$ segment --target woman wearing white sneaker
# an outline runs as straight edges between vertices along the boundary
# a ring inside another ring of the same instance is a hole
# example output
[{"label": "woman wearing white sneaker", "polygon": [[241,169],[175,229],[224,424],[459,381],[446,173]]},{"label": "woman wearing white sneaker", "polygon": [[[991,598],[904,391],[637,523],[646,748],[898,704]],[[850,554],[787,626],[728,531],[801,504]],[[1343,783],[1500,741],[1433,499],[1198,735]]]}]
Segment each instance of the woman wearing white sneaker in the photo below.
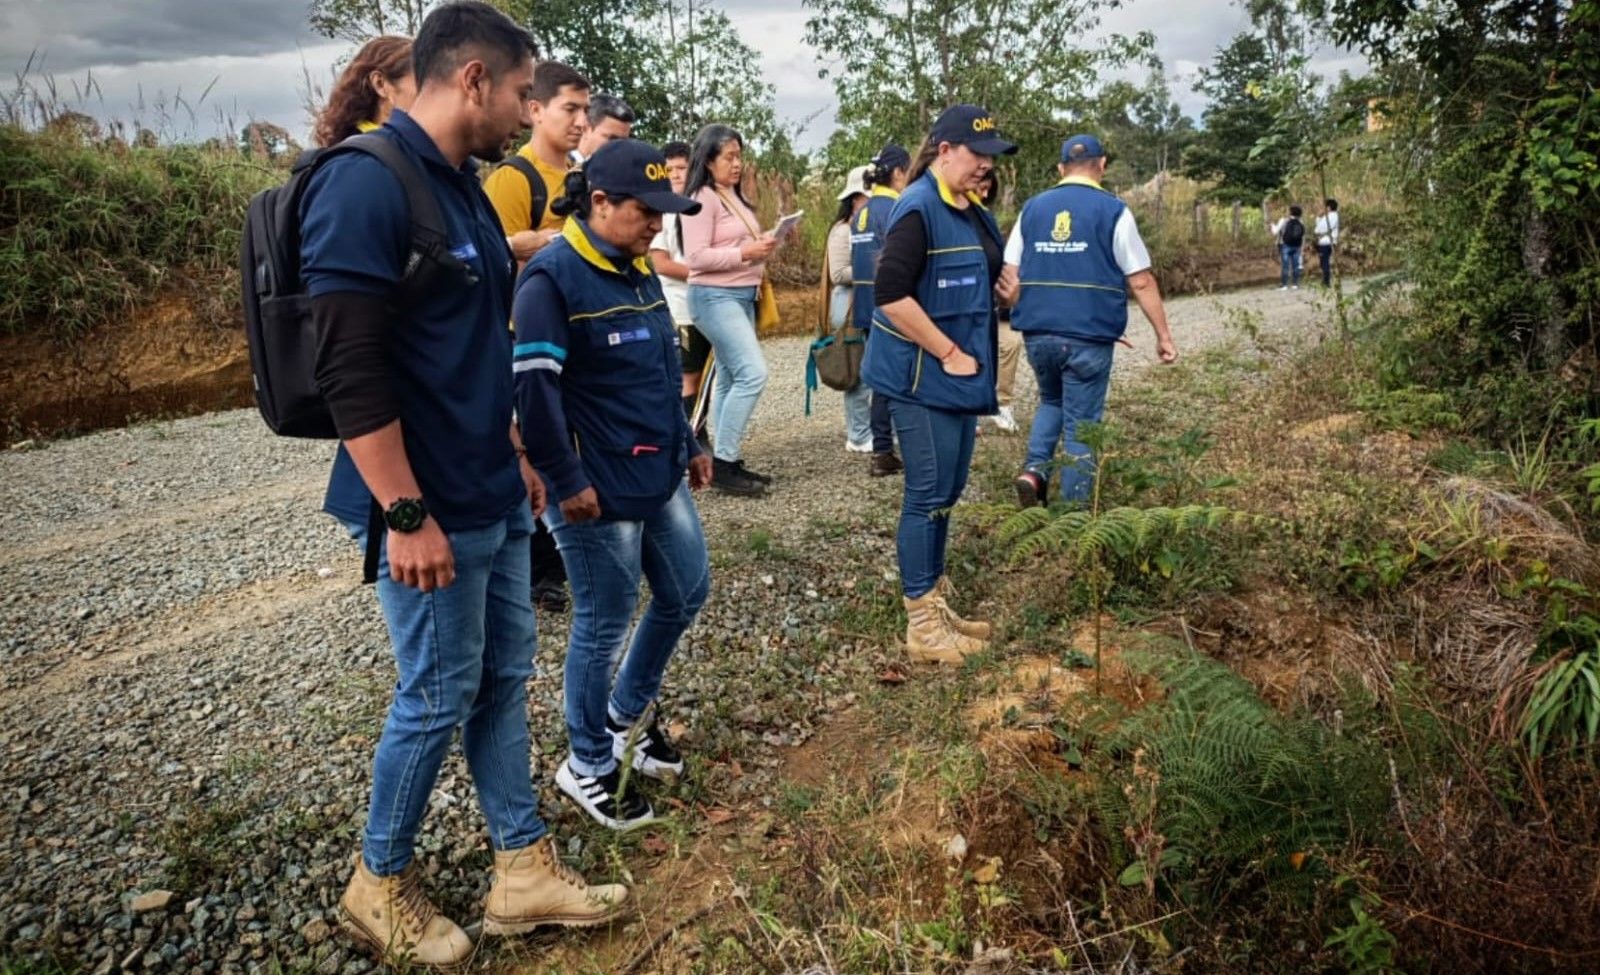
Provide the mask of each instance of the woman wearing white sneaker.
[{"label": "woman wearing white sneaker", "polygon": [[[526,419],[528,458],[550,484],[546,519],[568,571],[573,597],[573,618],[565,665],[565,713],[571,749],[555,775],[557,787],[595,820],[612,829],[628,829],[654,820],[650,804],[629,780],[629,769],[654,777],[681,772],[684,763],[653,717],[667,663],[709,593],[709,559],[698,513],[689,491],[709,485],[713,466],[691,432],[680,404],[681,380],[676,333],[659,281],[646,257],[666,212],[694,213],[701,204],[672,191],[661,151],[634,139],[606,142],[584,165],[588,186],[560,237],[533,257],[519,279],[513,306],[516,342],[513,356],[519,416]],[[648,579],[652,598],[628,639],[642,579]]]},{"label": "woman wearing white sneaker", "polygon": [[[851,255],[852,223],[868,200],[865,176],[869,166],[859,166],[849,172],[843,189],[838,196],[838,210],[826,240],[824,273],[827,292],[827,320],[830,331],[838,329],[850,320],[852,312],[853,279]],[[859,381],[856,386],[843,393],[847,452],[870,454],[873,450],[871,420],[871,389]]]}]

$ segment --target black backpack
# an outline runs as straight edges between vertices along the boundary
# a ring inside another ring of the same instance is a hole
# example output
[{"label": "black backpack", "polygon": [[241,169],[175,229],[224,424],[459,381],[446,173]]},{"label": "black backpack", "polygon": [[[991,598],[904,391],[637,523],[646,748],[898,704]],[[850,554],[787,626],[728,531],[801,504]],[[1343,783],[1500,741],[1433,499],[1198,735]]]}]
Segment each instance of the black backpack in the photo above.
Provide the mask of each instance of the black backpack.
[{"label": "black backpack", "polygon": [[523,175],[529,183],[531,194],[530,214],[531,218],[530,229],[538,230],[543,222],[548,206],[548,189],[543,178],[537,171],[533,164],[520,155],[512,155],[503,165],[511,167]]},{"label": "black backpack", "polygon": [[1303,224],[1299,218],[1289,217],[1283,226],[1281,232],[1281,240],[1284,245],[1293,248],[1299,248],[1303,243],[1305,231]]},{"label": "black backpack", "polygon": [[326,160],[344,152],[363,152],[383,162],[400,181],[410,206],[411,238],[404,276],[392,301],[399,309],[424,296],[443,270],[465,267],[450,253],[447,228],[430,184],[402,149],[381,135],[357,134],[332,147],[302,153],[284,184],[258,193],[248,205],[241,246],[241,288],[253,383],[258,407],[266,423],[277,435],[313,439],[338,439],[332,418],[314,377],[317,342],[309,298],[300,275],[300,208],[304,192],[316,168]]},{"label": "black backpack", "polygon": [[[332,147],[303,152],[284,184],[258,193],[249,203],[241,243],[241,289],[253,382],[259,410],[269,427],[280,436],[316,439],[338,439],[333,420],[315,378],[317,339],[309,299],[300,276],[300,206],[313,172],[324,161],[343,152],[363,152],[383,162],[399,179],[408,201],[412,236],[402,278],[391,303],[399,310],[422,298],[445,271],[466,272],[465,264],[449,252],[447,227],[430,185],[408,156],[388,139],[374,134],[357,134]],[[362,579],[369,584],[376,580],[380,542],[386,525],[376,499],[372,501]]]}]

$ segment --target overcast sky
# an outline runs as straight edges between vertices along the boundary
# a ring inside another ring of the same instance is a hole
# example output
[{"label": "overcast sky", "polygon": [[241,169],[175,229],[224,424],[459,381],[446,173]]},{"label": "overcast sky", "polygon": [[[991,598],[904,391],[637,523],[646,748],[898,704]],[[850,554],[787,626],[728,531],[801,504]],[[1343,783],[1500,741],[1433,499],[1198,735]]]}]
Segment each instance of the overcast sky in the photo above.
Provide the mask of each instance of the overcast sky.
[{"label": "overcast sky", "polygon": [[[94,116],[137,121],[169,138],[205,138],[254,118],[275,122],[301,137],[310,129],[304,104],[308,78],[326,90],[333,66],[350,49],[311,33],[304,24],[305,4],[299,0],[0,0],[0,70],[14,75],[35,55],[32,83],[51,78],[61,99]],[[828,83],[819,79],[817,55],[802,42],[807,14],[798,0],[724,0],[723,4],[748,44],[760,52],[766,79],[776,86],[778,115],[793,122],[816,116],[799,140],[802,150],[821,145],[832,127],[833,94]],[[1133,0],[1104,18],[1109,31],[1153,31],[1175,96],[1187,113],[1197,117],[1204,101],[1191,91],[1197,67],[1209,62],[1216,48],[1248,25],[1243,12],[1228,0]],[[1345,52],[1326,51],[1316,66],[1330,80],[1342,69],[1360,73],[1363,62]],[[81,100],[73,91],[84,92],[92,78],[94,92]],[[204,103],[195,104],[209,85]]]}]

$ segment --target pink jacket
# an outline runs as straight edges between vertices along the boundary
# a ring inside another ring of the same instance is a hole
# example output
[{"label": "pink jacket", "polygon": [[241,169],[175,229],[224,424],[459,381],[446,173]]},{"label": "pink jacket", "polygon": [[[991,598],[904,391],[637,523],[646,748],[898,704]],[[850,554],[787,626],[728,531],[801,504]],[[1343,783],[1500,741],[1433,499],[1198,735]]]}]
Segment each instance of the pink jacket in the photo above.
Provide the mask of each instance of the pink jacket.
[{"label": "pink jacket", "polygon": [[[747,263],[740,256],[741,246],[756,239],[745,222],[759,229],[758,217],[731,192],[726,193],[727,206],[711,186],[698,190],[694,198],[703,205],[697,215],[683,215],[680,222],[685,257],[689,270],[688,284],[721,287],[759,286],[764,272],[764,262]],[[729,210],[729,204],[743,212],[744,219]]]}]

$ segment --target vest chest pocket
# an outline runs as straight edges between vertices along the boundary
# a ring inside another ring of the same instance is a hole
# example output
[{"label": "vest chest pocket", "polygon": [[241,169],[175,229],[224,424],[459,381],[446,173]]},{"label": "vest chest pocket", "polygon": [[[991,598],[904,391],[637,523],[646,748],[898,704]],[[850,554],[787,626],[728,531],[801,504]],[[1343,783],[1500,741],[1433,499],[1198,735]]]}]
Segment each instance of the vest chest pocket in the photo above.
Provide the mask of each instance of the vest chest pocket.
[{"label": "vest chest pocket", "polygon": [[670,344],[675,340],[670,333],[660,334],[640,317],[631,316],[581,322],[586,381],[609,388],[633,386],[660,381],[665,361],[671,358]]}]

